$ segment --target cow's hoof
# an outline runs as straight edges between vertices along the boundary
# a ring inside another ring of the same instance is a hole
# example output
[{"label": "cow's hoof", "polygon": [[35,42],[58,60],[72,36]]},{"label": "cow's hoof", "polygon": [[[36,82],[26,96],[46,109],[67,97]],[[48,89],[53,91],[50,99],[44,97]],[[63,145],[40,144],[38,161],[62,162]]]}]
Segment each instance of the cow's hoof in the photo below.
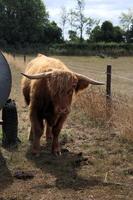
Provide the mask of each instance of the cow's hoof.
[{"label": "cow's hoof", "polygon": [[32,155],[36,157],[39,157],[40,155],[40,151],[38,150],[33,149],[32,151]]},{"label": "cow's hoof", "polygon": [[46,144],[48,145],[52,144],[52,138],[50,137],[48,138],[46,138]]},{"label": "cow's hoof", "polygon": [[52,151],[52,154],[56,157],[62,156],[61,155],[61,151]]},{"label": "cow's hoof", "polygon": [[53,140],[53,136],[52,135],[48,135],[47,137],[46,135],[46,141],[52,141]]}]

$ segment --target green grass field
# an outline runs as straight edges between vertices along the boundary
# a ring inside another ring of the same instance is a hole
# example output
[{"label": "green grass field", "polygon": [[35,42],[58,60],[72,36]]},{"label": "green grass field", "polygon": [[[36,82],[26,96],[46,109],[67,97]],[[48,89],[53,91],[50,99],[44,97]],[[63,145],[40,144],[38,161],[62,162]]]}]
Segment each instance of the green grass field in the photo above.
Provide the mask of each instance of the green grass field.
[{"label": "green grass field", "polygon": [[[105,91],[105,86],[102,86],[102,91],[97,87],[93,87],[77,97],[77,101],[72,107],[72,111],[67,120],[61,132],[60,137],[62,148],[69,150],[57,158],[53,157],[50,152],[50,147],[47,146],[44,135],[41,142],[42,148],[40,156],[38,157],[31,156],[30,147],[27,140],[30,126],[28,114],[28,108],[25,107],[20,86],[21,76],[20,72],[24,71],[25,65],[22,55],[14,59],[11,55],[5,55],[11,66],[13,81],[11,96],[16,102],[18,110],[19,124],[18,134],[21,139],[22,143],[17,150],[6,150],[1,147],[0,156],[0,199],[5,200],[9,200],[13,199],[18,200],[60,200],[64,199],[73,200],[132,200],[133,194],[132,185],[133,187],[133,136],[132,132],[133,128],[133,109],[131,105],[132,95],[132,82],[114,76],[112,82],[113,90],[113,98],[116,98],[113,102],[111,119],[108,122],[106,116]],[[92,57],[67,57],[57,56],[75,71],[96,79],[100,81],[106,81],[106,65],[112,64],[114,74],[132,79],[133,77],[133,57],[108,58]],[[13,177],[14,173],[18,170],[32,171],[35,176],[32,180],[18,180]],[[33,56],[29,56],[26,61],[32,60]]]}]

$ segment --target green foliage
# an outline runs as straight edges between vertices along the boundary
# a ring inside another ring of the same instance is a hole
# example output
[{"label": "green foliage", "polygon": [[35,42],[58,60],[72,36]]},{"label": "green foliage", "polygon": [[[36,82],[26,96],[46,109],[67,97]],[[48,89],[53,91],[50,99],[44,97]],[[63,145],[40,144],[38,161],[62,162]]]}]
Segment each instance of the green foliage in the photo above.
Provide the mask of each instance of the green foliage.
[{"label": "green foliage", "polygon": [[126,39],[128,43],[132,42],[133,44],[133,25],[129,28],[131,29],[127,31],[126,34]]},{"label": "green foliage", "polygon": [[61,31],[57,25],[58,24],[49,22],[48,15],[45,6],[42,1],[43,0],[19,0],[15,1],[7,0],[0,0],[0,44],[1,46],[12,45],[19,46],[17,45],[24,46],[34,43],[47,42],[45,43],[52,42],[57,42],[61,37]]},{"label": "green foliage", "polygon": [[100,26],[96,26],[92,31],[90,35],[90,41],[93,41],[97,42],[102,40],[101,35],[102,37],[102,32]]},{"label": "green foliage", "polygon": [[124,40],[123,35],[124,37],[124,31],[122,31],[122,29],[118,26],[114,27],[112,23],[109,21],[105,21],[101,26],[100,28],[100,26],[96,26],[92,31],[90,36],[90,40],[94,42],[123,42]]},{"label": "green foliage", "polygon": [[50,22],[45,25],[44,30],[42,41],[46,44],[55,43],[59,43],[63,41],[62,34],[62,32],[61,27],[60,29],[54,21],[52,22]]},{"label": "green foliage", "polygon": [[133,42],[133,9],[128,9],[128,12],[126,13],[122,13],[120,17],[120,22],[123,27],[123,28],[125,31],[125,37],[126,41],[130,43]]},{"label": "green foliage", "polygon": [[78,42],[79,41],[79,37],[77,35],[76,31],[69,30],[68,32],[69,34],[69,38],[71,42]]},{"label": "green foliage", "polygon": [[0,140],[2,140],[2,129],[0,127]]},{"label": "green foliage", "polygon": [[122,13],[120,17],[120,22],[122,25],[125,31],[130,30],[130,28],[133,24],[133,7],[132,9],[128,9],[128,12],[126,13]]},{"label": "green foliage", "polygon": [[59,44],[54,44],[49,48],[49,52],[50,54],[65,55],[83,55],[81,56],[89,55],[93,56],[98,55],[105,54],[103,55],[112,56],[126,56],[133,55],[133,44],[127,43],[116,43],[112,42],[108,43],[103,42],[95,43],[86,43],[88,42],[80,43],[73,43],[67,42],[69,43]]},{"label": "green foliage", "polygon": [[36,42],[40,39],[43,29],[44,19],[46,23],[47,20],[48,22],[48,16],[46,12],[45,7],[41,0],[27,0],[29,1],[23,0],[14,1],[6,0],[0,0],[0,9],[3,10],[0,14],[0,25],[1,33],[0,37],[10,44],[13,44],[17,42],[23,43],[26,42]]},{"label": "green foliage", "polygon": [[113,38],[114,42],[118,42],[119,43],[123,41],[124,41],[124,37],[125,33],[119,26],[116,26],[112,29],[114,29],[113,32]]},{"label": "green foliage", "polygon": [[102,40],[106,42],[112,42],[113,40],[113,26],[111,22],[107,21],[103,22],[103,23],[101,27],[102,35]]}]

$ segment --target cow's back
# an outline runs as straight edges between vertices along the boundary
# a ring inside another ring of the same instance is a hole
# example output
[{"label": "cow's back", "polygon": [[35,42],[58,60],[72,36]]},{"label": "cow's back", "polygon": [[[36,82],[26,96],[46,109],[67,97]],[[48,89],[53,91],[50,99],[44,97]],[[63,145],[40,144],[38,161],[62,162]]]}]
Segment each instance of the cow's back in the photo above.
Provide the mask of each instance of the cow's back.
[{"label": "cow's back", "polygon": [[25,72],[28,74],[33,74],[45,72],[53,70],[70,71],[69,70],[64,63],[63,64],[60,60],[53,58],[48,57],[41,54],[39,54],[39,56],[32,60],[27,66]]},{"label": "cow's back", "polygon": [[[44,55],[40,54],[36,57],[36,58],[29,62],[25,70],[26,74],[30,74],[31,75],[45,72],[54,70],[69,71],[71,71],[65,66],[64,62],[63,64],[60,60],[54,58],[50,58]],[[33,88],[36,81],[35,80],[31,80],[23,76],[22,79],[21,84],[22,90],[25,100],[26,104],[29,105],[30,101],[30,93],[32,86]],[[38,85],[41,81],[42,80],[37,80]]]}]

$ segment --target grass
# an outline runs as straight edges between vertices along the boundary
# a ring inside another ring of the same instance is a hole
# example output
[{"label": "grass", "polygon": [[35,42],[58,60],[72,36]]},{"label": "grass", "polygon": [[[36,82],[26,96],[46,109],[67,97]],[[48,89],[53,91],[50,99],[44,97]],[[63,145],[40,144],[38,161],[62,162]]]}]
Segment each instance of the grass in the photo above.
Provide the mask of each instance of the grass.
[{"label": "grass", "polygon": [[[10,54],[5,56],[10,64],[13,78],[13,84],[11,96],[17,103],[19,122],[19,133],[22,143],[16,151],[12,150],[8,151],[2,148],[0,154],[0,198],[8,200],[15,199],[19,200],[26,199],[31,199],[35,200],[42,199],[69,199],[86,200],[90,199],[99,200],[107,200],[111,199],[118,200],[131,200],[133,196],[132,187],[132,173],[126,173],[132,169],[133,163],[132,155],[133,153],[132,136],[133,124],[132,125],[133,117],[132,96],[129,92],[132,87],[130,83],[119,80],[113,81],[113,87],[115,84],[115,93],[113,92],[113,98],[111,116],[107,119],[106,110],[105,88],[92,87],[79,95],[72,107],[72,111],[64,125],[60,138],[63,149],[69,150],[64,152],[60,158],[55,158],[51,155],[50,150],[45,141],[45,137],[42,138],[42,149],[40,157],[35,158],[31,155],[29,145],[27,141],[27,137],[29,129],[28,109],[24,107],[23,97],[20,93],[20,83],[21,77],[20,72],[24,70],[25,66],[22,55],[21,57],[12,58]],[[112,64],[115,73],[132,78],[132,65],[133,57],[112,59],[114,58],[107,58],[103,59],[98,57],[58,57],[62,60],[77,72],[89,75],[89,71],[93,71],[104,72],[107,64]],[[35,175],[34,179],[25,181],[14,179],[13,174],[18,170],[32,171]],[[97,73],[90,73],[91,78],[95,78],[105,81],[105,74]],[[28,57],[27,60],[29,60],[33,57]]]},{"label": "grass", "polygon": [[2,131],[0,127],[0,141],[2,138]]}]

